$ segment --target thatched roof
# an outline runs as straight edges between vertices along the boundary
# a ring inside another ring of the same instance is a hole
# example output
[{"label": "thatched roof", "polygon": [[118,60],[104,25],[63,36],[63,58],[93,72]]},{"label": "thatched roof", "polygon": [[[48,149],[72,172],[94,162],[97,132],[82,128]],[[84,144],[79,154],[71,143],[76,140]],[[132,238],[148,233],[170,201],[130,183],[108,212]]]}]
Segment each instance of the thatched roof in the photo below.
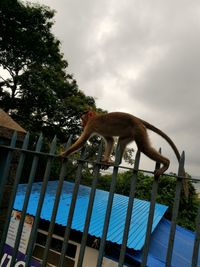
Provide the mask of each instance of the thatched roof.
[{"label": "thatched roof", "polygon": [[0,126],[21,132],[24,132],[25,134],[26,130],[24,129],[16,122],[5,112],[1,109],[0,110]]},{"label": "thatched roof", "polygon": [[0,110],[0,137],[6,138],[10,138],[12,135],[13,131],[17,131],[19,139],[23,139],[21,138],[26,132],[26,130],[24,129],[16,122],[5,112],[1,109]]}]

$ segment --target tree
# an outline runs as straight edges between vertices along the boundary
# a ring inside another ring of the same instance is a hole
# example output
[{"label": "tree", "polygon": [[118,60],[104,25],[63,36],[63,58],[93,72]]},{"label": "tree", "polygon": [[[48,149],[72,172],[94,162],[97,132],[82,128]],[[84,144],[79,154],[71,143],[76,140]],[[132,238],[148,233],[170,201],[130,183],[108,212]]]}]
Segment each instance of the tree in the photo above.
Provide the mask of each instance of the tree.
[{"label": "tree", "polygon": [[0,38],[0,64],[4,70],[0,76],[0,106],[6,111],[26,129],[36,133],[43,131],[46,136],[52,137],[56,133],[62,141],[71,133],[75,134],[79,132],[78,119],[81,111],[88,105],[95,107],[95,102],[93,98],[85,96],[85,94],[79,90],[76,82],[72,75],[66,73],[66,69],[68,64],[60,50],[60,41],[55,38],[51,31],[53,23],[54,11],[45,6],[34,5],[29,3],[25,4],[16,0],[2,0],[0,4],[0,23],[1,27]]}]

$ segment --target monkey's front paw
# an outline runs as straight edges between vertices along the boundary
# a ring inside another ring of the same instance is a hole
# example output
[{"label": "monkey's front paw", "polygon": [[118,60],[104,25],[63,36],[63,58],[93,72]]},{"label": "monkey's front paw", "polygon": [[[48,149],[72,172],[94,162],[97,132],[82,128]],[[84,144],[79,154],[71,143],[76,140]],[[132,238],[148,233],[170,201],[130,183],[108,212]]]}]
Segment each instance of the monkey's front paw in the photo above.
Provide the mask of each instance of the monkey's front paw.
[{"label": "monkey's front paw", "polygon": [[60,160],[64,160],[64,159],[66,156],[64,152],[62,154],[61,152],[58,156],[58,157]]},{"label": "monkey's front paw", "polygon": [[103,160],[101,162],[101,169],[106,170],[115,163],[111,161],[107,161]]}]

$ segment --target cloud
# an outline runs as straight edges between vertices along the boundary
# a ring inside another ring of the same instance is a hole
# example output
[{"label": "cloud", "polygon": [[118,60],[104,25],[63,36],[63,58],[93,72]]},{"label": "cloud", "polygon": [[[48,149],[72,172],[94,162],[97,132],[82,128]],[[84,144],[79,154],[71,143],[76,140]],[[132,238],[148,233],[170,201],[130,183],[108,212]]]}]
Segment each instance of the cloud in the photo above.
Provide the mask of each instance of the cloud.
[{"label": "cloud", "polygon": [[[62,43],[62,50],[69,63],[69,71],[73,73],[81,89],[87,94],[95,97],[98,106],[109,111],[119,110],[129,112],[146,120],[165,131],[175,142],[180,149],[186,151],[187,161],[187,167],[192,174],[199,175],[200,147],[198,141],[200,129],[199,119],[200,115],[199,106],[200,92],[199,88],[200,80],[199,70],[200,66],[200,5],[199,1],[175,0],[156,0],[124,1],[104,0],[100,1],[94,0],[62,0],[58,1],[40,0],[39,3],[44,3],[57,10],[54,29],[55,34]],[[172,168],[177,166],[177,162],[171,150],[162,139],[151,134],[153,144],[164,147],[163,153],[172,158]]]}]

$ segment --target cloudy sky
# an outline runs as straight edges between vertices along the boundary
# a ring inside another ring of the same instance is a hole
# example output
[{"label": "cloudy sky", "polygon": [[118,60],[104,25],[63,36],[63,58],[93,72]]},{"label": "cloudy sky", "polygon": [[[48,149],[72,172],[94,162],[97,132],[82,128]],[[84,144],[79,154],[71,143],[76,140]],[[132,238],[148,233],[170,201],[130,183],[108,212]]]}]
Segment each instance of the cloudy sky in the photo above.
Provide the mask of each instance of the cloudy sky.
[{"label": "cloudy sky", "polygon": [[[191,1],[185,0],[126,0],[120,1],[108,0],[34,0],[30,2],[36,2],[47,5],[56,10],[55,23],[53,30],[55,35],[62,43],[62,51],[69,64],[68,72],[73,73],[81,90],[87,95],[93,96],[96,100],[97,106],[108,111],[122,111],[131,113],[153,124],[168,134],[176,144],[180,151],[186,151],[186,171],[195,176],[200,177],[200,140],[200,87],[200,2],[196,0]],[[155,148],[162,147],[162,153],[171,159],[171,166],[169,171],[177,172],[177,162],[173,152],[167,143],[155,134],[150,133],[151,140]],[[153,162],[143,156],[143,168],[154,168]]]}]

